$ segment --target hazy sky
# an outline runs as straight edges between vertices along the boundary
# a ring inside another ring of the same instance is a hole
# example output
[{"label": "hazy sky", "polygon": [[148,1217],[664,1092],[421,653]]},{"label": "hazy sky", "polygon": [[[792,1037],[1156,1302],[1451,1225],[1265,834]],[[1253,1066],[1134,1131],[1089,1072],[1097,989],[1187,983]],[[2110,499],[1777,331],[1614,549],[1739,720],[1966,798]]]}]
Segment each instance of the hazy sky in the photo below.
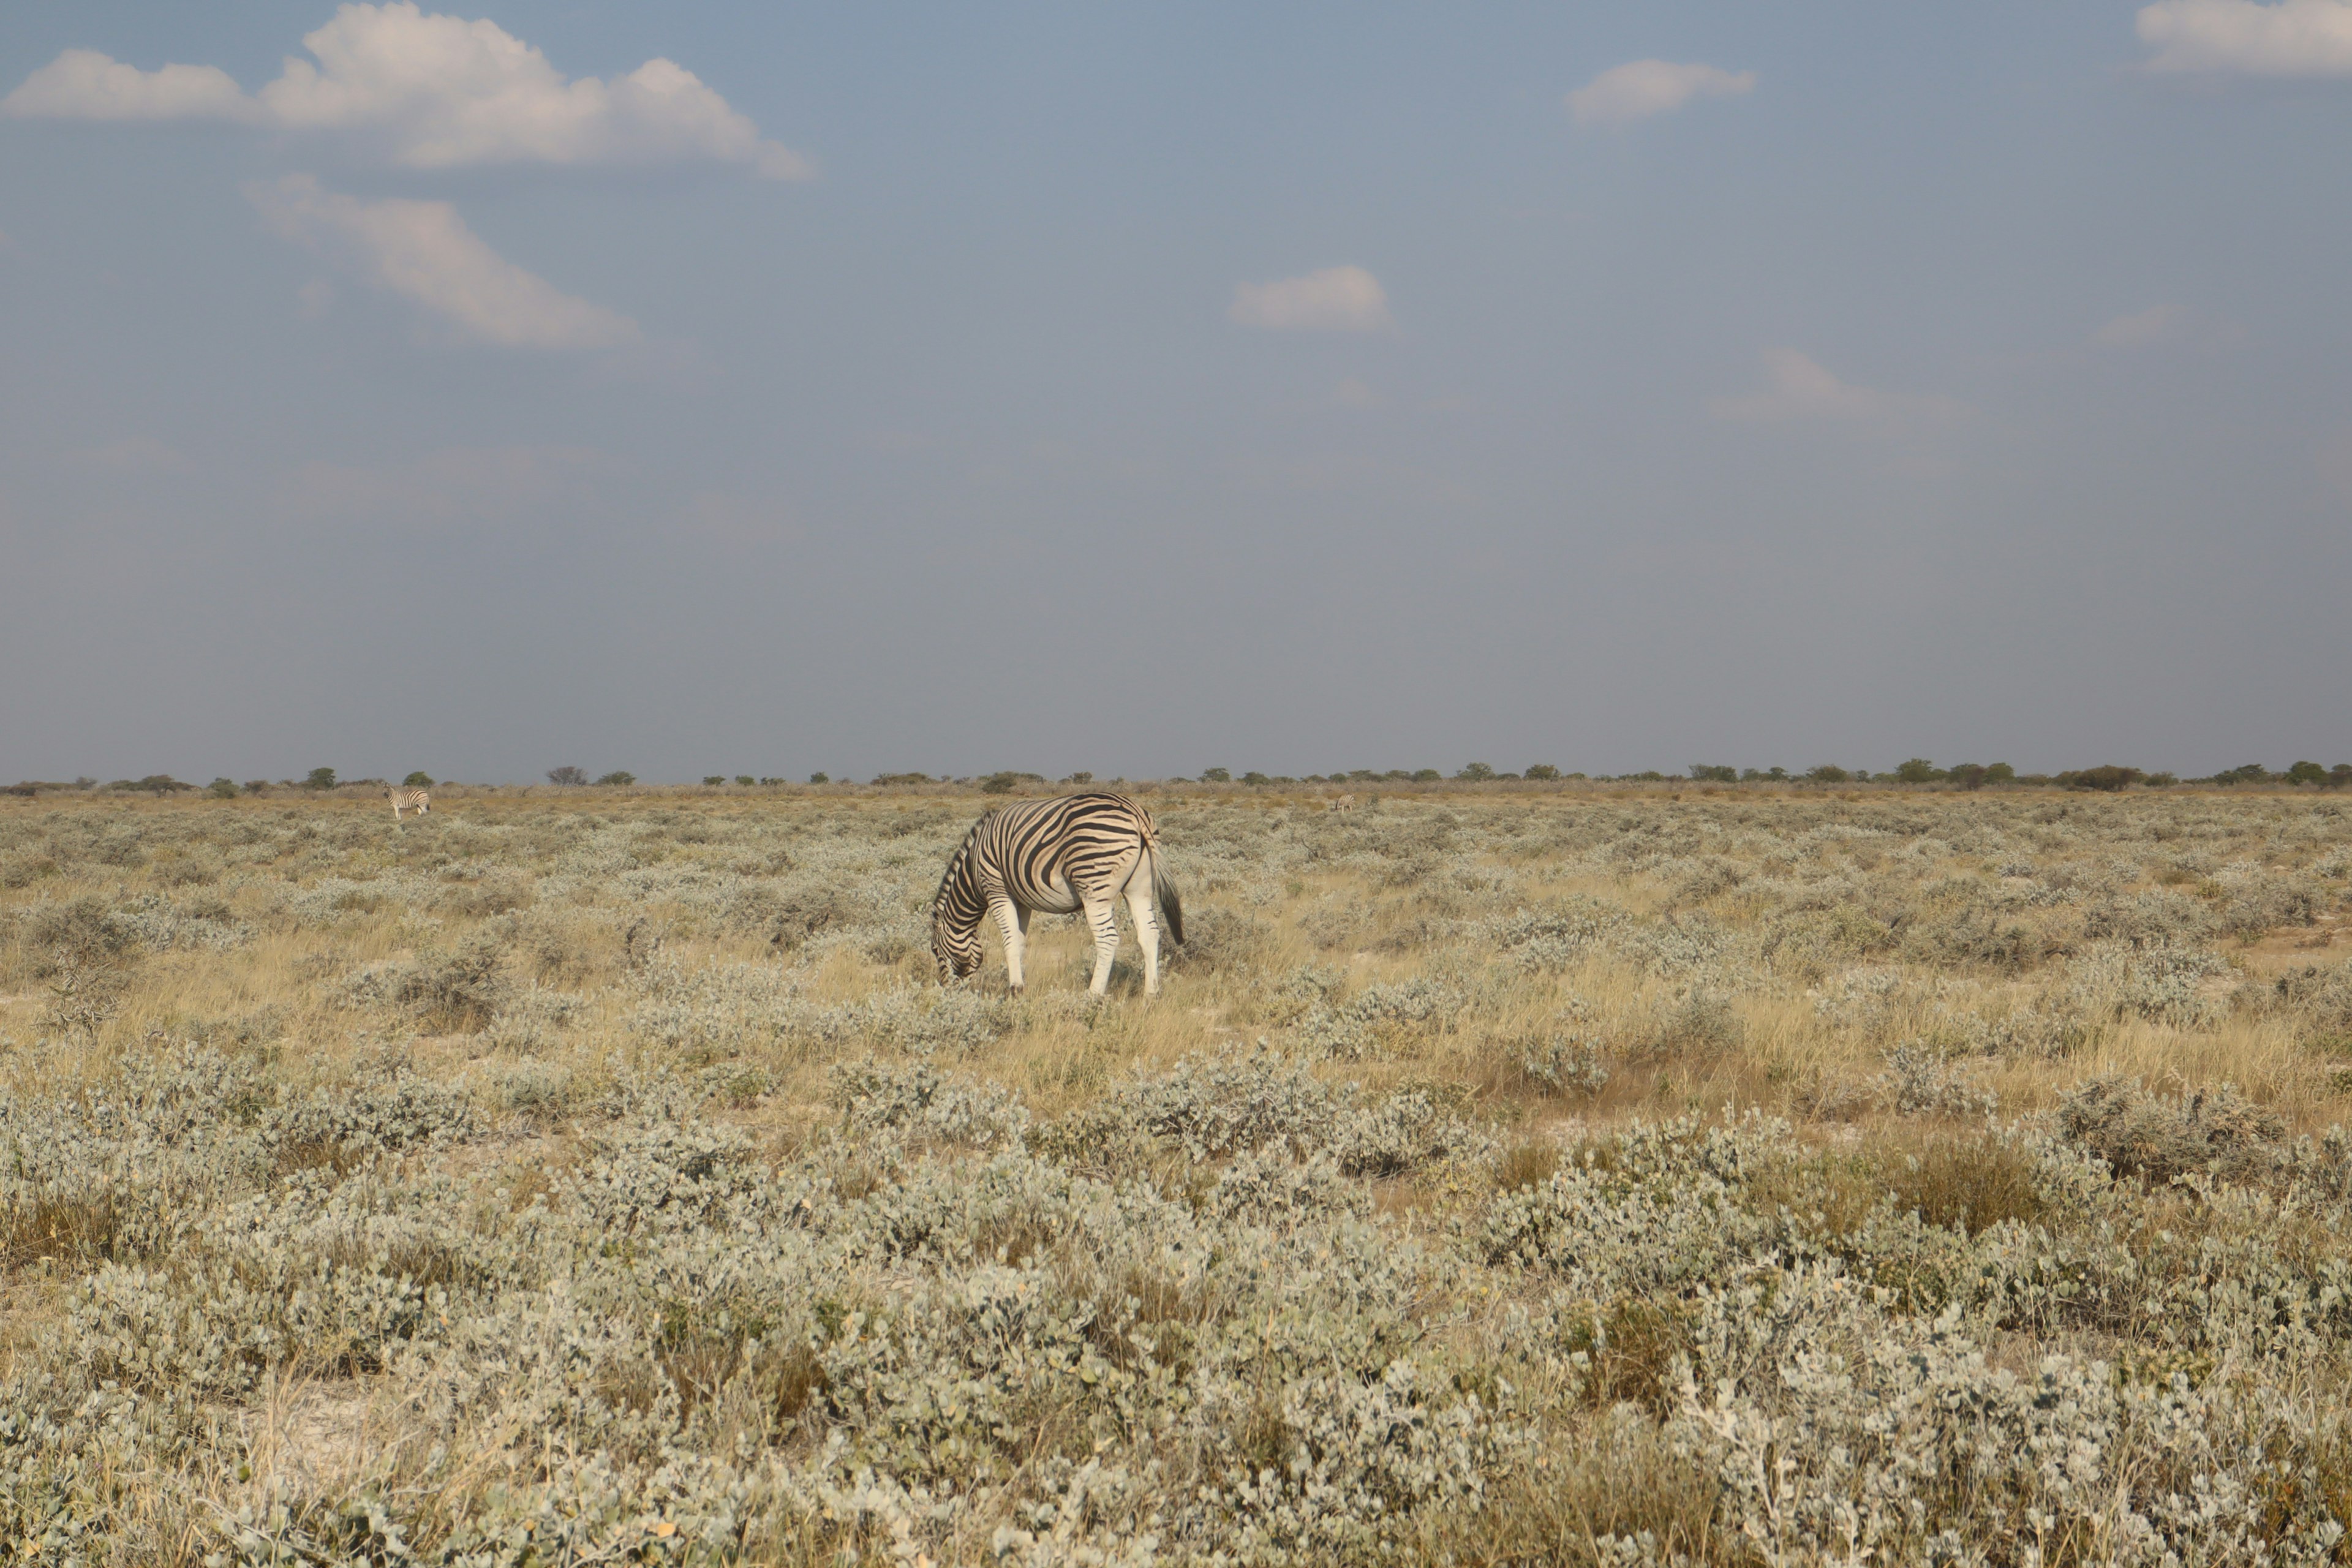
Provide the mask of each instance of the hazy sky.
[{"label": "hazy sky", "polygon": [[524,780],[561,763],[646,776],[1011,769],[1124,775],[1551,762],[1576,770],[2009,759],[2026,768],[2351,760],[2352,0],[1874,4],[803,5],[477,0],[457,6],[75,2],[13,6],[0,59],[0,778],[303,772]]}]

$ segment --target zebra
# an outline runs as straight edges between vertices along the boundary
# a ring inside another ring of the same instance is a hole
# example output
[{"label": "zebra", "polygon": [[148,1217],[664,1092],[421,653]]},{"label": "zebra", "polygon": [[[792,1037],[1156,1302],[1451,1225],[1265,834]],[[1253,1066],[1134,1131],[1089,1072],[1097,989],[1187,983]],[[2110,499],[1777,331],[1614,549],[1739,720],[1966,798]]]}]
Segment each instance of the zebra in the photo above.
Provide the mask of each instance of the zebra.
[{"label": "zebra", "polygon": [[1031,914],[1082,912],[1095,937],[1096,955],[1090,992],[1106,994],[1118,938],[1114,904],[1125,896],[1143,953],[1146,994],[1159,991],[1157,905],[1177,946],[1183,943],[1182,910],[1177,889],[1166,872],[1154,822],[1143,806],[1117,794],[1091,792],[1003,806],[980,817],[951,858],[931,906],[931,943],[942,984],[975,973],[983,960],[980,929],[983,915],[992,915],[1003,936],[1011,990],[1024,989],[1024,949]]},{"label": "zebra", "polygon": [[400,820],[404,810],[412,807],[421,814],[429,814],[429,795],[425,790],[394,787],[388,790],[388,795],[396,821]]},{"label": "zebra", "polygon": [[1331,799],[1327,805],[1326,811],[1342,813],[1354,811],[1357,804],[1356,797],[1351,794],[1344,794]]}]

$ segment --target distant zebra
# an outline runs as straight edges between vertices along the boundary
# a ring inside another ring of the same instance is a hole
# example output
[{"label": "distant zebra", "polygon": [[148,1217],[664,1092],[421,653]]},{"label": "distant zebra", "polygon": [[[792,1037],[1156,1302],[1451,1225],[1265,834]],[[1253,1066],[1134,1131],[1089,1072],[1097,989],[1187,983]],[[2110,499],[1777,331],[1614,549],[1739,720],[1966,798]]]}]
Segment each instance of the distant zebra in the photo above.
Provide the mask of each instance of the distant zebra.
[{"label": "distant zebra", "polygon": [[425,790],[394,787],[388,790],[388,795],[396,821],[400,820],[404,810],[412,807],[421,814],[429,814],[429,795]]},{"label": "distant zebra", "polygon": [[999,807],[980,818],[952,857],[931,906],[931,944],[943,984],[973,974],[983,962],[980,929],[983,915],[993,915],[1003,936],[1011,988],[1017,993],[1024,986],[1023,962],[1027,926],[1032,913],[1083,913],[1095,936],[1096,956],[1090,991],[1105,994],[1118,942],[1115,905],[1123,895],[1129,908],[1143,956],[1146,994],[1157,994],[1159,984],[1157,905],[1176,944],[1184,942],[1179,892],[1165,869],[1154,823],[1144,807],[1115,793],[1087,793]]},{"label": "distant zebra", "polygon": [[1352,794],[1344,794],[1331,799],[1327,805],[1327,812],[1352,812],[1357,805],[1356,798]]}]

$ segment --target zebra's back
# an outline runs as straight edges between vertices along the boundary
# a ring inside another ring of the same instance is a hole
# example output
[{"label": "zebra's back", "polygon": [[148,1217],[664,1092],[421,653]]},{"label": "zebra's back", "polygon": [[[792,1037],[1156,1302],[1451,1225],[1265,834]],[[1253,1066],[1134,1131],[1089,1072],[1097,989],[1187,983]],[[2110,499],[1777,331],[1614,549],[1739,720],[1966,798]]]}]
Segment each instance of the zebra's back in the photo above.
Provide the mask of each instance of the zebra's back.
[{"label": "zebra's back", "polygon": [[1128,797],[1104,791],[1009,805],[992,813],[975,827],[977,869],[984,879],[992,874],[1017,900],[1035,909],[1063,913],[1076,907],[1076,898],[1116,866],[1123,866],[1138,849],[1157,844],[1157,828],[1146,809]]},{"label": "zebra's back", "polygon": [[414,809],[420,813],[429,814],[429,793],[422,789],[407,789],[395,787],[387,792],[397,820],[404,810]]}]

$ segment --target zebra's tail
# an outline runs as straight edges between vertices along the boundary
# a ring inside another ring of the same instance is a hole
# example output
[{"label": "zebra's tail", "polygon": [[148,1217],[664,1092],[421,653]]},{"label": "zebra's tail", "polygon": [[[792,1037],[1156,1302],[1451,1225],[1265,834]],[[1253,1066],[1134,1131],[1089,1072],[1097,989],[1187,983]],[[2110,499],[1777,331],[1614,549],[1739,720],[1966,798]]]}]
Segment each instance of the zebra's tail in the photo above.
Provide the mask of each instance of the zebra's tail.
[{"label": "zebra's tail", "polygon": [[1178,947],[1184,944],[1181,904],[1177,887],[1167,873],[1158,850],[1155,847],[1150,852],[1150,870],[1153,893],[1172,940]]}]

